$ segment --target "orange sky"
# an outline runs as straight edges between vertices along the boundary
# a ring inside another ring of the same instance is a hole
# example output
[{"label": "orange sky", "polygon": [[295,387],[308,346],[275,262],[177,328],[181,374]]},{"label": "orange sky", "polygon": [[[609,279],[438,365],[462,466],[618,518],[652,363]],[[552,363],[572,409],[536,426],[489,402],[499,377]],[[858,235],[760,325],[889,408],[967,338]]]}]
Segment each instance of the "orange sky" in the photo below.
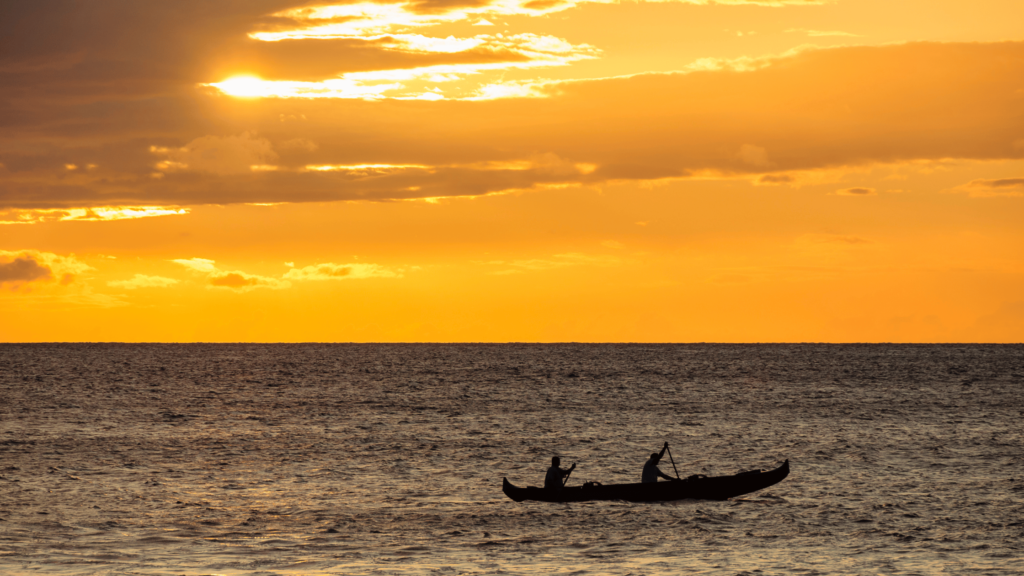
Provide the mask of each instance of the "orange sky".
[{"label": "orange sky", "polygon": [[627,3],[572,0],[488,0],[366,1],[332,4],[284,0],[143,2],[98,0],[4,3],[0,16],[0,341],[267,341],[1024,342],[1024,3],[1014,0],[690,0]]}]

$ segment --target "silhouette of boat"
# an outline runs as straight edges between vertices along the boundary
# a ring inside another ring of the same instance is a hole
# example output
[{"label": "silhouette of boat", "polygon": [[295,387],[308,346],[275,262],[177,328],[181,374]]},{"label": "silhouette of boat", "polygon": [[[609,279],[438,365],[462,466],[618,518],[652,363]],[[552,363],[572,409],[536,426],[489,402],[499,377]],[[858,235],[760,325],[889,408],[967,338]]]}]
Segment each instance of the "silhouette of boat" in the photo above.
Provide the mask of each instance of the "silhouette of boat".
[{"label": "silhouette of boat", "polygon": [[580,486],[566,487],[560,490],[551,490],[535,487],[518,487],[503,478],[503,493],[516,502],[527,500],[550,502],[573,502],[607,500],[621,500],[637,502],[650,502],[686,499],[713,500],[723,500],[749,493],[777,484],[787,477],[790,471],[788,458],[782,465],[773,470],[759,470],[744,472],[730,476],[709,477],[697,475],[677,481],[602,485],[598,483],[586,483]]}]

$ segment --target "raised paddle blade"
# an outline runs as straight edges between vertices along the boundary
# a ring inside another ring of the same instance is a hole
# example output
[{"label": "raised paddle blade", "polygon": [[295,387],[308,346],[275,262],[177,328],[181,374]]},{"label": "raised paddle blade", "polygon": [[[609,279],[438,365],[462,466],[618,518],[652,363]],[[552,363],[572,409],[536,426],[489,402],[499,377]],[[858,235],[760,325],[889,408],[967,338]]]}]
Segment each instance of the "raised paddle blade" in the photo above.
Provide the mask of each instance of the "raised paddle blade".
[{"label": "raised paddle blade", "polygon": [[667,441],[666,444],[665,449],[667,450],[670,457],[670,461],[672,462],[674,471],[676,475],[676,479],[679,480],[680,478],[676,466],[672,457],[671,451],[668,447]]}]

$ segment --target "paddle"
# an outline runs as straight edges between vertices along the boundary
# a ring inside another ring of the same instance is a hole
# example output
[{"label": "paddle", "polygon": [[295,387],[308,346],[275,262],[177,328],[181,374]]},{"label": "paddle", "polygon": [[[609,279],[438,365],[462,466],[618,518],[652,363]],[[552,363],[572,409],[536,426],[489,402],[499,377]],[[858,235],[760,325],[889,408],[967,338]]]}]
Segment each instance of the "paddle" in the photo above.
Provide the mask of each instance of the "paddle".
[{"label": "paddle", "polygon": [[571,474],[575,467],[575,462],[566,475],[563,481],[563,487],[565,486]]},{"label": "paddle", "polygon": [[670,449],[669,450],[668,445],[666,442],[666,450],[667,450],[670,457],[670,461],[672,462],[673,466],[673,468],[676,474],[677,480],[681,480],[679,477],[678,471],[675,464],[674,465],[674,460],[672,457]]}]

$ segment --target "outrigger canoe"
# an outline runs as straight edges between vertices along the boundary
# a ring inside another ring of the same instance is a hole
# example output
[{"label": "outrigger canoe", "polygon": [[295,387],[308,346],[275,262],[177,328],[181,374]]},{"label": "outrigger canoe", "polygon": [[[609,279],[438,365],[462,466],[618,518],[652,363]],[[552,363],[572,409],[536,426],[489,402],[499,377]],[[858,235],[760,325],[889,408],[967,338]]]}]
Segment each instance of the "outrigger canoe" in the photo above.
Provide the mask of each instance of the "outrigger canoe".
[{"label": "outrigger canoe", "polygon": [[759,470],[744,472],[730,476],[707,477],[698,475],[681,480],[652,483],[640,483],[603,485],[589,482],[580,486],[566,487],[560,490],[551,490],[535,487],[518,487],[503,478],[503,491],[508,497],[517,502],[528,500],[548,502],[572,502],[610,500],[621,500],[637,502],[651,502],[687,499],[710,500],[722,500],[750,493],[777,484],[787,477],[791,469],[787,459],[782,465],[773,470]]}]

